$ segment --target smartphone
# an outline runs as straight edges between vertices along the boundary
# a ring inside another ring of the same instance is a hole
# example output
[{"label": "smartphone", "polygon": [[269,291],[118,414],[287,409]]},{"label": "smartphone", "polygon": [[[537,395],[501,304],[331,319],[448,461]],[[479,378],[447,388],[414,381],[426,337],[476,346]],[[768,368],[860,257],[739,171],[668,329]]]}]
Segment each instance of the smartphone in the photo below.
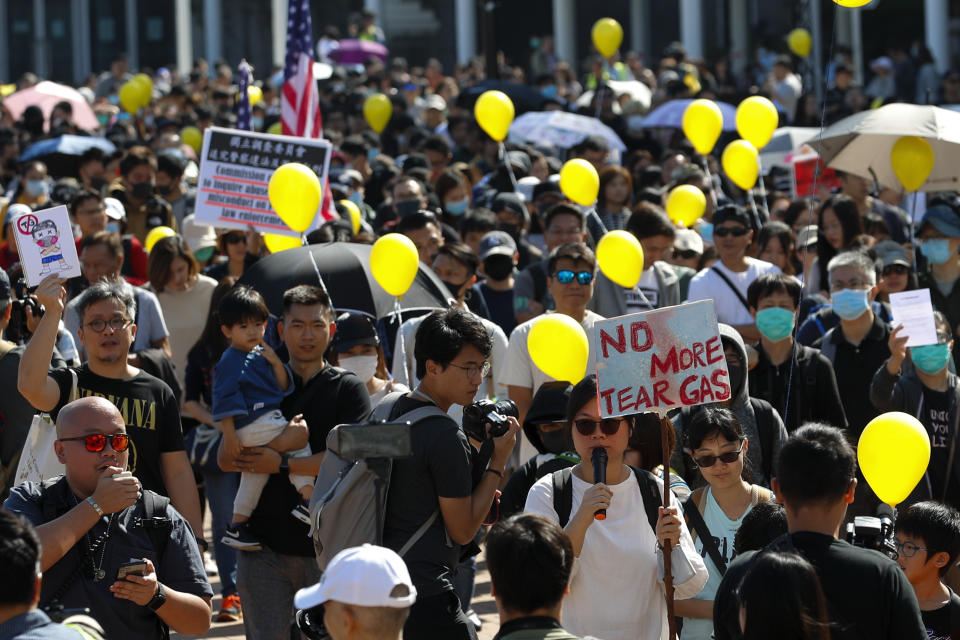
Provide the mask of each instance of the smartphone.
[{"label": "smartphone", "polygon": [[144,560],[131,560],[131,561],[121,564],[117,573],[116,580],[124,580],[129,575],[144,576],[147,570],[147,565]]}]

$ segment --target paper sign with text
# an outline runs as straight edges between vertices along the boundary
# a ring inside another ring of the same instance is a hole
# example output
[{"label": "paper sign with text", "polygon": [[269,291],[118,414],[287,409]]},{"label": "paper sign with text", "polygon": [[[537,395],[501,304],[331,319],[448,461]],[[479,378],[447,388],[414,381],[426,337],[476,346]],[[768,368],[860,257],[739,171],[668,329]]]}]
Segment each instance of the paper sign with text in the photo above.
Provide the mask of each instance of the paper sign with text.
[{"label": "paper sign with text", "polygon": [[[327,140],[267,134],[239,130],[210,127],[205,130],[201,158],[195,216],[197,222],[217,227],[246,229],[250,225],[264,233],[295,236],[299,235],[284,223],[270,205],[268,194],[268,184],[274,170],[285,163],[298,162],[310,167],[318,176],[322,185],[326,185],[332,146]],[[323,222],[319,209],[309,231]]]},{"label": "paper sign with text", "polygon": [[597,379],[601,417],[609,417],[723,401],[730,399],[730,384],[713,302],[708,300],[633,314],[598,322],[594,326],[597,349]]},{"label": "paper sign with text", "polygon": [[50,274],[57,274],[62,278],[71,278],[81,275],[81,269],[68,212],[66,205],[32,212],[21,216],[14,221],[14,234],[27,287],[35,287]]}]

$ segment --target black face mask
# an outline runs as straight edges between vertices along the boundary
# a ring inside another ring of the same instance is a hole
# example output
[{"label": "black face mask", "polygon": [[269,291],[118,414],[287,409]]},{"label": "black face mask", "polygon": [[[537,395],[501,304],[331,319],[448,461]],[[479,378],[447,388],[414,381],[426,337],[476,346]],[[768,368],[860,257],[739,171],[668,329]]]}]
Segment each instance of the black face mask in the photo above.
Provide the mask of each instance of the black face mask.
[{"label": "black face mask", "polygon": [[154,192],[154,185],[147,181],[142,182],[131,184],[131,191],[130,189],[131,196],[139,200],[146,200],[153,196]]},{"label": "black face mask", "polygon": [[546,433],[540,431],[539,435],[542,443],[547,452],[555,454],[560,454],[574,449],[567,429],[557,429]]},{"label": "black face mask", "polygon": [[422,208],[420,199],[415,199],[413,200],[407,200],[395,203],[395,207],[398,217],[402,219],[419,211]]},{"label": "black face mask", "polygon": [[158,194],[162,196],[166,196],[170,194],[173,189],[173,184],[169,184],[167,185],[156,185],[155,189]]},{"label": "black face mask", "polygon": [[90,178],[90,185],[92,189],[97,192],[101,192],[105,188],[107,184],[107,180],[103,178],[97,177],[99,178]]},{"label": "black face mask", "polygon": [[497,229],[505,232],[513,238],[515,242],[519,242],[521,230],[517,225],[511,223],[501,222],[497,225]]},{"label": "black face mask", "polygon": [[728,359],[727,366],[730,379],[731,391],[731,400],[736,398],[742,389],[744,384],[745,376],[744,368],[738,364],[731,364]]},{"label": "black face mask", "polygon": [[511,256],[501,255],[494,255],[484,259],[484,271],[491,280],[499,281],[506,280],[512,274],[514,266]]},{"label": "black face mask", "polygon": [[452,296],[459,298],[459,290],[463,287],[465,283],[458,283],[460,284],[449,282],[450,281],[441,280],[450,292]]}]

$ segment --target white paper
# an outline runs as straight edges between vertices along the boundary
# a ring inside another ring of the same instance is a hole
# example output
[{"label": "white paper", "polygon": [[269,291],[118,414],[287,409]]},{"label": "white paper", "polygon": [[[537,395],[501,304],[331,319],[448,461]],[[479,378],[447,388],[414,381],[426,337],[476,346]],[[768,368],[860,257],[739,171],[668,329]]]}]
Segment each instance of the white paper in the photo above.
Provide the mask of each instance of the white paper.
[{"label": "white paper", "polygon": [[894,326],[903,325],[903,330],[901,334],[910,337],[905,346],[911,347],[934,344],[938,343],[929,288],[915,290],[889,294]]},{"label": "white paper", "polygon": [[66,206],[59,206],[34,212],[19,217],[14,223],[14,234],[27,286],[34,287],[50,274],[57,274],[62,278],[71,278],[81,275],[80,263]]}]

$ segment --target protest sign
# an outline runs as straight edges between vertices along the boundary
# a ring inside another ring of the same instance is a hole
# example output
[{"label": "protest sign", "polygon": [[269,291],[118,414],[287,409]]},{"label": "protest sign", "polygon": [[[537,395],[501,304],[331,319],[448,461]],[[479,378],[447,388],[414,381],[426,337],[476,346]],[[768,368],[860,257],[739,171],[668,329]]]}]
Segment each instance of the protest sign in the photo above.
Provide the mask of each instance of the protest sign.
[{"label": "protest sign", "polygon": [[727,369],[713,302],[707,300],[618,317],[598,322],[594,325],[597,349],[597,379],[601,417],[614,417],[648,411],[662,410],[728,400],[731,393]]},{"label": "protest sign", "polygon": [[[287,163],[298,162],[310,167],[317,175],[325,189],[332,145],[326,140],[267,134],[239,130],[210,127],[204,131],[195,215],[196,222],[218,227],[246,229],[249,225],[264,233],[295,236],[299,235],[283,222],[271,206],[268,195],[268,183],[275,169]],[[318,208],[317,215],[309,229],[313,229],[324,221]]]},{"label": "protest sign", "polygon": [[889,300],[891,308],[893,326],[903,325],[903,331],[900,335],[909,337],[906,346],[910,347],[937,344],[938,340],[934,318],[934,313],[929,288],[889,294]]},{"label": "protest sign", "polygon": [[66,205],[33,212],[18,217],[14,222],[14,235],[27,286],[34,287],[50,274],[57,274],[62,278],[72,278],[82,274]]},{"label": "protest sign", "polygon": [[[793,157],[794,189],[795,197],[802,198],[817,195],[828,194],[834,189],[839,188],[839,178],[834,169],[825,167],[821,159],[815,154],[799,156]],[[815,183],[817,192],[813,193]],[[818,170],[820,172],[819,176],[815,175]]]}]

